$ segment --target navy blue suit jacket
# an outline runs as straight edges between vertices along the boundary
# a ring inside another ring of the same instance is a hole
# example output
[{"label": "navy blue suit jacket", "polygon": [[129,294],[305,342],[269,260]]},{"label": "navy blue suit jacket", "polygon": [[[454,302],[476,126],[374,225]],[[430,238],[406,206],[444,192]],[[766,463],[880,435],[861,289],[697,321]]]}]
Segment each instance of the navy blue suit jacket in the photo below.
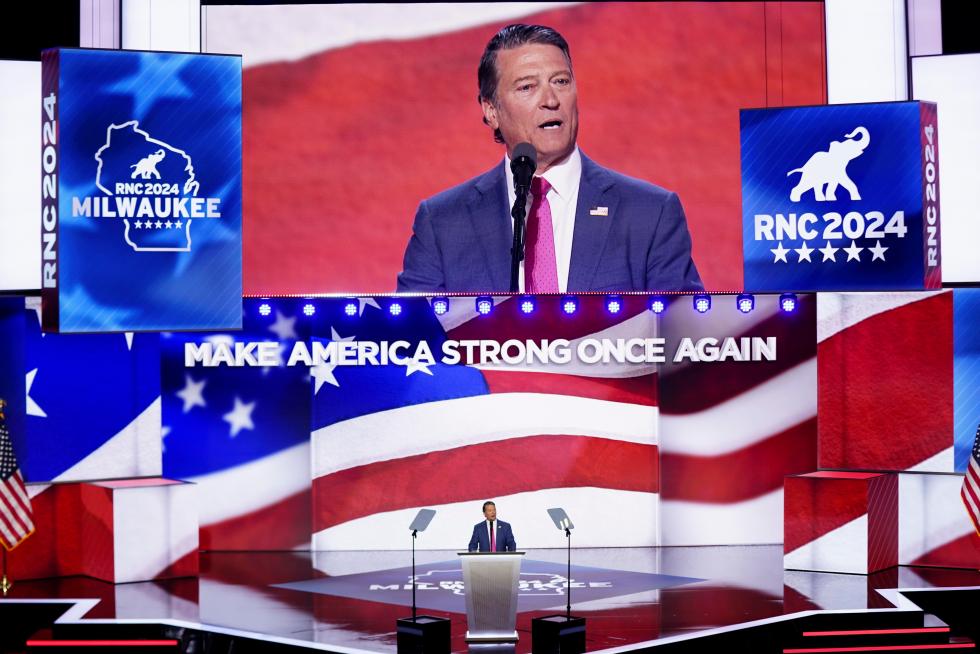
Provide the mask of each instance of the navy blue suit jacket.
[{"label": "navy blue suit jacket", "polygon": [[[582,170],[575,220],[567,292],[700,290],[704,289],[691,255],[691,240],[682,206],[676,194],[649,183],[603,168],[582,155]],[[397,290],[428,292],[508,292],[510,284],[510,266],[513,231],[503,162],[489,172],[423,201],[418,208],[411,237],[404,256],[403,271],[398,275]],[[590,215],[590,208],[606,207],[608,215]]]},{"label": "navy blue suit jacket", "polygon": [[[475,551],[490,552],[490,542],[488,525],[486,519],[474,526],[473,534],[468,546],[468,551]],[[516,544],[511,527],[508,523],[497,520],[496,547],[496,551],[516,551]]]}]

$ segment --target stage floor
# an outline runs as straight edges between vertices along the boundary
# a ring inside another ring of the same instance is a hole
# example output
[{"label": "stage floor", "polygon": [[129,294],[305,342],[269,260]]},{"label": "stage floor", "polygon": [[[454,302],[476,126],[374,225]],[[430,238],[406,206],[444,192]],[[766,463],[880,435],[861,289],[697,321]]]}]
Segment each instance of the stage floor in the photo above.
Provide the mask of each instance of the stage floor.
[{"label": "stage floor", "polygon": [[[200,578],[114,585],[82,577],[16,582],[8,599],[91,598],[99,600],[85,618],[171,619],[381,653],[395,652],[395,619],[411,615],[410,551],[388,552],[202,552]],[[980,586],[980,571],[901,567],[868,576],[782,570],[782,545],[751,546],[573,549],[573,614],[587,618],[587,650],[595,651],[813,609],[859,609],[892,607],[875,589]],[[454,551],[422,551],[416,553],[419,613],[451,618],[453,651],[467,652],[465,610],[458,559]],[[529,550],[522,568],[522,587],[519,601],[517,654],[531,652],[530,619],[564,611],[565,550]]]}]

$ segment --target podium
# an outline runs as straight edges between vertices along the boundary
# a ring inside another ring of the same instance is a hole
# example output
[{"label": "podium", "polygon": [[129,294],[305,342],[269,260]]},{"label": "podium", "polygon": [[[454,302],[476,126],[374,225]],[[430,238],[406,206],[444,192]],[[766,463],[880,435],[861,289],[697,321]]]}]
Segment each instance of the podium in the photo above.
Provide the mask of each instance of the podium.
[{"label": "podium", "polygon": [[516,642],[518,638],[516,627],[517,598],[521,561],[526,552],[460,552],[465,590],[466,608],[468,627],[466,635],[466,642]]}]

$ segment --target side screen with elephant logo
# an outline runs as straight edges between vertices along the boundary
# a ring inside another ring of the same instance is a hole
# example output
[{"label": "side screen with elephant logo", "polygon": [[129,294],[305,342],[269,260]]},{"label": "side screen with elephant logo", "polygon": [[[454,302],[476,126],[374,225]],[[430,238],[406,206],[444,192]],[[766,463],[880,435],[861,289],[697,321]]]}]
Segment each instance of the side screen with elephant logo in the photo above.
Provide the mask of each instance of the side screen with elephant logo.
[{"label": "side screen with elephant logo", "polygon": [[748,110],[741,111],[741,143],[745,288],[758,291],[873,290],[912,290],[938,287],[940,276],[938,204],[935,158],[936,105],[922,102],[887,103]]}]

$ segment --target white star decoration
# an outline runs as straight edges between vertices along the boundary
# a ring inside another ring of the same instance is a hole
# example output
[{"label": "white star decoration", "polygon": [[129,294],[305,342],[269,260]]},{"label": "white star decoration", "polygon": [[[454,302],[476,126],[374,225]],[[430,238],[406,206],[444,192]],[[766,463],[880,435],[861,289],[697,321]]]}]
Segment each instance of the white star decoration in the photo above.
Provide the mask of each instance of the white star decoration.
[{"label": "white star decoration", "polygon": [[840,249],[832,246],[828,240],[824,248],[820,248],[819,250],[823,255],[823,262],[829,261],[836,262],[836,252]]},{"label": "white star decoration", "polygon": [[373,297],[358,297],[359,307],[359,311],[358,315],[362,316],[366,306],[371,306],[381,311],[381,308]]},{"label": "white star decoration", "polygon": [[185,375],[185,384],[184,388],[175,394],[183,400],[183,412],[187,413],[195,406],[206,407],[206,403],[203,398],[203,390],[208,380],[202,380],[199,382],[194,381],[190,375]]},{"label": "white star decoration", "polygon": [[423,363],[418,358],[414,358],[406,364],[406,377],[409,376],[415,372],[421,371],[433,377],[433,372],[428,367],[435,364],[431,363]]},{"label": "white star decoration", "polygon": [[[38,323],[38,327],[41,328],[42,324],[42,311],[40,297],[30,297],[26,298],[25,305],[26,309],[34,311],[36,315]],[[41,335],[43,338],[46,334],[41,330]]]},{"label": "white star decoration", "polygon": [[857,247],[855,242],[856,241],[852,240],[851,246],[843,249],[848,254],[847,261],[853,260],[860,261],[860,252],[865,248],[861,247]]},{"label": "white star decoration", "polygon": [[[324,383],[328,383],[336,387],[340,386],[333,372],[336,367],[336,363],[328,360],[320,364],[312,366],[310,373],[315,382],[314,395],[319,392]],[[334,342],[347,342],[354,341],[355,336],[341,337],[334,327],[331,326],[331,340]]]},{"label": "white star decoration", "polygon": [[230,437],[235,438],[242,429],[247,429],[254,430],[254,424],[251,417],[252,412],[256,406],[256,402],[244,403],[237,395],[234,400],[234,407],[232,411],[224,415],[222,419],[230,424]]},{"label": "white star decoration", "polygon": [[269,326],[269,330],[276,334],[280,340],[296,339],[297,335],[295,329],[295,324],[297,320],[295,316],[291,318],[287,317],[277,310],[275,322]]},{"label": "white star decoration", "polygon": [[311,376],[315,382],[314,395],[317,394],[324,383],[328,383],[336,387],[340,386],[333,372],[337,364],[329,360],[311,367]]},{"label": "white star decoration", "polygon": [[798,253],[798,262],[806,261],[811,262],[810,254],[815,250],[809,247],[805,241],[800,248],[793,249]]},{"label": "white star decoration", "polygon": [[872,255],[872,261],[878,260],[885,261],[885,257],[884,255],[885,251],[889,249],[888,247],[883,247],[880,242],[881,241],[876,241],[875,247],[868,248]]},{"label": "white star decoration", "polygon": [[783,247],[782,242],[778,242],[778,247],[770,249],[774,256],[774,263],[781,261],[788,262],[787,255],[789,251],[794,251],[798,254],[797,263],[812,262],[811,254],[819,251],[822,255],[822,262],[830,261],[836,263],[836,253],[841,250],[848,254],[846,261],[861,261],[860,253],[866,249],[872,254],[871,261],[886,261],[885,253],[890,247],[882,245],[880,240],[876,241],[874,247],[865,247],[857,246],[856,240],[852,240],[849,247],[834,247],[828,240],[823,248],[813,248],[809,246],[808,242],[804,241],[800,247],[789,249]]},{"label": "white star decoration", "polygon": [[37,367],[26,374],[26,414],[31,416],[42,417],[47,417],[46,413],[44,412],[30,396],[31,389],[38,371]]}]

